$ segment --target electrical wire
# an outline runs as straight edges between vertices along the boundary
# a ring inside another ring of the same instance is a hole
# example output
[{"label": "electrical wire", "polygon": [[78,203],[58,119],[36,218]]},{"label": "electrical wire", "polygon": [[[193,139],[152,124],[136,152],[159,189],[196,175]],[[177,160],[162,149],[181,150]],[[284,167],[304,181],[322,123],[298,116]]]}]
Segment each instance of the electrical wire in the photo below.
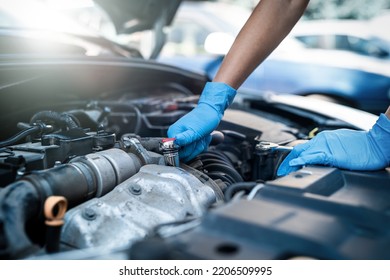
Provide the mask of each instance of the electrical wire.
[{"label": "electrical wire", "polygon": [[22,139],[33,134],[41,131],[42,129],[42,127],[38,126],[35,126],[31,127],[21,131],[15,135],[8,139],[0,142],[0,148],[1,148],[12,145],[16,143]]}]

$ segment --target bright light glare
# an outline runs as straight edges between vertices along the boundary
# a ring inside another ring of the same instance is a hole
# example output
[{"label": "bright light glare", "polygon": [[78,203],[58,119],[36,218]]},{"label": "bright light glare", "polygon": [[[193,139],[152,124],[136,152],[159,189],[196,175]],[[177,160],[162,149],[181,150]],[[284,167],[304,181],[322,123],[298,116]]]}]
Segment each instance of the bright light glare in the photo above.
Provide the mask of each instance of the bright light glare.
[{"label": "bright light glare", "polygon": [[92,7],[95,5],[94,4],[93,0],[46,0],[46,4],[54,9],[58,10],[65,9],[84,8],[88,7]]},{"label": "bright light glare", "polygon": [[232,44],[233,44],[234,38],[233,36],[224,32],[213,32],[208,35],[205,41],[204,47],[207,52],[213,54],[225,55],[229,50]]},{"label": "bright light glare", "polygon": [[[47,6],[40,2],[31,0],[0,0],[0,9],[14,18],[16,22],[16,26],[37,29],[41,29],[64,32],[79,34],[91,35],[91,31],[77,24],[73,21],[60,14],[53,8]],[[59,1],[60,4],[63,1]]]}]

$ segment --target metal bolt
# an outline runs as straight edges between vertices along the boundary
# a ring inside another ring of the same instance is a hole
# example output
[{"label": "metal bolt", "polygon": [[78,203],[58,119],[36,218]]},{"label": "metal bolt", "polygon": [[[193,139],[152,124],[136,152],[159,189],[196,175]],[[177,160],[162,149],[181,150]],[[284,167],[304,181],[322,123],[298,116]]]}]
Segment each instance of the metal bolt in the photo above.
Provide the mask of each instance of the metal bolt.
[{"label": "metal bolt", "polygon": [[142,190],[140,186],[138,185],[132,185],[130,188],[130,192],[135,195],[140,195],[142,192]]},{"label": "metal bolt", "polygon": [[92,220],[96,219],[97,215],[95,211],[93,209],[89,208],[85,208],[82,214],[83,218],[87,220]]}]

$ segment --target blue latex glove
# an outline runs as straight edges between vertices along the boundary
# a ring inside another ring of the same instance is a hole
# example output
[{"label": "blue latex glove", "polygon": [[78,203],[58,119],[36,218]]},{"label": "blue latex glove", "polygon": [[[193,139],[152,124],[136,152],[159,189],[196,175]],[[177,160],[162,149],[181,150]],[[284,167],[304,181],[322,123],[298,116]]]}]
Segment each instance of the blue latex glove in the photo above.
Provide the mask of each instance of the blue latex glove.
[{"label": "blue latex glove", "polygon": [[284,160],[278,169],[277,176],[284,176],[291,172],[296,171],[304,165],[313,164],[323,165],[341,168],[351,170],[378,170],[386,167],[390,165],[390,120],[382,113],[376,123],[368,132],[343,129],[322,132],[306,143],[297,145]]},{"label": "blue latex glove", "polygon": [[231,104],[236,93],[235,89],[224,83],[208,82],[205,86],[199,100],[197,107],[174,123],[168,130],[168,138],[176,138],[175,143],[181,147],[179,154],[180,158],[185,162],[190,160],[200,153],[206,150],[211,140],[210,133],[217,128],[226,108]]}]

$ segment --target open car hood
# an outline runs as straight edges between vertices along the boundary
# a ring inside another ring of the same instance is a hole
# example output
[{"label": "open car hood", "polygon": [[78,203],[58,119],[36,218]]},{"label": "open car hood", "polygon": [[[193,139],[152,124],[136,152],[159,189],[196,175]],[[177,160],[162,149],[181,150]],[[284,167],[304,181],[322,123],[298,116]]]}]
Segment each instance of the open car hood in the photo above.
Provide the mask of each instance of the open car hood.
[{"label": "open car hood", "polygon": [[182,0],[146,0],[142,1],[134,0],[93,0],[99,5],[108,13],[116,29],[117,34],[129,34],[140,31],[147,30],[154,30],[154,46],[149,58],[153,59],[157,57],[165,43],[165,38],[164,27],[170,24]]},{"label": "open car hood", "polygon": [[161,25],[165,26],[170,24],[182,0],[145,0],[141,1],[137,0],[93,0],[98,4],[108,13],[116,28],[118,34],[122,34],[131,33],[144,30],[152,29],[156,28],[156,25]]}]

